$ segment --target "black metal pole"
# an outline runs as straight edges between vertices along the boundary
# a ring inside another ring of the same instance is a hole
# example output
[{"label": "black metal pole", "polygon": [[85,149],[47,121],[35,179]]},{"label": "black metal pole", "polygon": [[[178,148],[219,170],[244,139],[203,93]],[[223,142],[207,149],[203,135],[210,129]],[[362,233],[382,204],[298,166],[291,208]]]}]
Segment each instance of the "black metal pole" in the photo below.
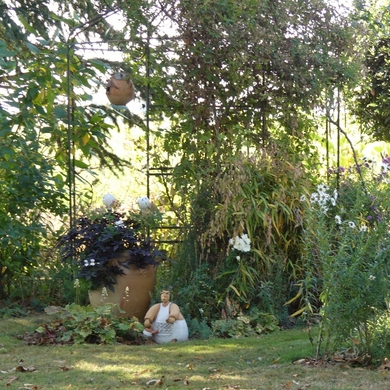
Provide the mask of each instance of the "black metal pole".
[{"label": "black metal pole", "polygon": [[73,145],[73,124],[73,120],[74,112],[73,114],[72,93],[71,81],[70,62],[70,55],[71,45],[68,41],[67,50],[67,148],[68,170],[68,182],[69,204],[69,225],[71,229],[74,225],[75,213],[75,194],[74,161],[74,157],[72,153]]},{"label": "black metal pole", "polygon": [[150,31],[149,26],[147,30],[146,53],[146,75],[147,79],[146,92],[146,142],[147,146],[146,150],[147,156],[146,167],[147,183],[146,194],[149,199],[150,197],[150,111],[150,53]]}]

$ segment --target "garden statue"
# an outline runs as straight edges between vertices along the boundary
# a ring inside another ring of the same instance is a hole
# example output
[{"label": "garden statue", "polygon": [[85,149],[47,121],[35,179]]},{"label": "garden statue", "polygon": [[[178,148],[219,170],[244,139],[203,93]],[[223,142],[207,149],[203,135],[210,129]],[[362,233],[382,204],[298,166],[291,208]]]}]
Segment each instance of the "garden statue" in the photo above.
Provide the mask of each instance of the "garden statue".
[{"label": "garden statue", "polygon": [[152,306],[147,312],[144,318],[144,327],[145,325],[144,336],[152,337],[155,342],[159,344],[174,341],[184,341],[188,340],[188,327],[186,321],[181,313],[178,305],[174,303],[170,302],[170,292],[167,290],[161,290],[161,302]]}]

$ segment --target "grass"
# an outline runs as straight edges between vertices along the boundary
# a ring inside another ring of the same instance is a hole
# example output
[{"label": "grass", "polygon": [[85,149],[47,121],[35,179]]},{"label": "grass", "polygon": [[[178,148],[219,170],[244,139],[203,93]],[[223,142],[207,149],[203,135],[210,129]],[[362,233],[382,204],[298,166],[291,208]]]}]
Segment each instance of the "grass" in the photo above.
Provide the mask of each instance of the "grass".
[{"label": "grass", "polygon": [[[163,378],[161,388],[166,389],[285,389],[289,390],[304,389],[316,390],[321,389],[373,389],[378,390],[390,388],[390,374],[382,371],[354,368],[344,365],[331,365],[324,367],[316,367],[292,363],[301,358],[314,356],[306,329],[297,329],[278,332],[257,338],[193,340],[183,343],[171,343],[163,345],[152,344],[140,346],[132,346],[120,344],[106,345],[27,346],[15,336],[33,330],[40,324],[51,320],[46,316],[21,318],[0,319],[0,387],[11,389],[79,389],[88,390],[129,389],[142,389],[154,387],[146,384],[151,380]],[[18,371],[16,367],[24,367],[27,371]]]}]

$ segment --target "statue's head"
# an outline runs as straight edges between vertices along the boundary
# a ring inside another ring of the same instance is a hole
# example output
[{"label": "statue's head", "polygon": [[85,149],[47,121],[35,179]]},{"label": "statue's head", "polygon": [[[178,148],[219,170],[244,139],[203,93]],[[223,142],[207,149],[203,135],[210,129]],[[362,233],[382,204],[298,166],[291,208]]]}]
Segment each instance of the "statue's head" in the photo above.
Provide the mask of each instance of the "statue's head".
[{"label": "statue's head", "polygon": [[164,304],[164,302],[169,302],[170,298],[170,291],[168,290],[162,290],[161,293],[161,300]]}]

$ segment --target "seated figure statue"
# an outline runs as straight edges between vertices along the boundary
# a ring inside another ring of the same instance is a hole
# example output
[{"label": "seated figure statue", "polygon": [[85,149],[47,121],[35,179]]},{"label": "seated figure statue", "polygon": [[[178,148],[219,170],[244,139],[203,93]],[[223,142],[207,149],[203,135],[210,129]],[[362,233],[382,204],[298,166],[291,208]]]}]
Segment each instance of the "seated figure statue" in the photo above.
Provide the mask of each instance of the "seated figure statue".
[{"label": "seated figure statue", "polygon": [[152,337],[155,342],[159,344],[174,341],[184,341],[188,340],[188,327],[186,321],[181,313],[178,305],[174,303],[170,302],[170,292],[167,290],[161,290],[161,302],[150,307],[144,318],[144,324],[145,328],[144,333],[147,337]]}]

